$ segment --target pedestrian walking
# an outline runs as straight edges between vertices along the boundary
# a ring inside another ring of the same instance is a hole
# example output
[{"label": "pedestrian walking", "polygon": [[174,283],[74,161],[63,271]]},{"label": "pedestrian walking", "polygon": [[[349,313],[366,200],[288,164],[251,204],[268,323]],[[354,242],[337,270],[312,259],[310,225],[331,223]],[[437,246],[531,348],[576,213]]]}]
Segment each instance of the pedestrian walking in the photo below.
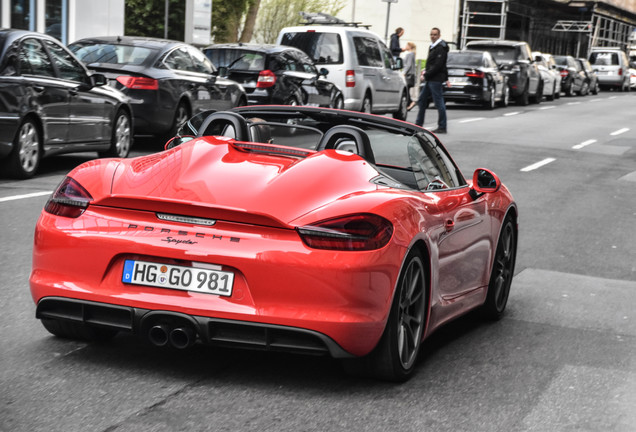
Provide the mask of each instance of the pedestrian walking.
[{"label": "pedestrian walking", "polygon": [[412,99],[411,94],[411,89],[415,86],[416,72],[415,56],[416,46],[413,42],[407,42],[404,50],[403,59],[403,68],[405,79],[407,86],[407,101],[408,105],[407,110],[409,111],[415,106],[416,102]]},{"label": "pedestrian walking", "polygon": [[392,56],[396,59],[399,57],[403,50],[400,46],[399,38],[404,34],[404,30],[402,27],[398,27],[395,31],[395,33],[390,36],[390,49]]},{"label": "pedestrian walking", "polygon": [[415,124],[423,127],[425,116],[425,112],[430,97],[431,97],[438,111],[438,128],[432,131],[435,133],[447,133],[447,122],[445,105],[443,95],[443,83],[448,81],[448,73],[446,64],[449,48],[445,41],[441,39],[441,31],[437,28],[433,28],[430,33],[431,44],[428,55],[426,65],[421,77],[422,87],[417,104],[419,109]]}]

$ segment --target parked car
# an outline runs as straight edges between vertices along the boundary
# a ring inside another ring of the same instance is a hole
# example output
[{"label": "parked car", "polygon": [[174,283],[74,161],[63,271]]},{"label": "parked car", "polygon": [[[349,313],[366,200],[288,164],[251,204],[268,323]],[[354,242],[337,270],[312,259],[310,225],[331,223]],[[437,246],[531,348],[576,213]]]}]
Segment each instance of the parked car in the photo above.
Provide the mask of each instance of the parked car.
[{"label": "parked car", "polygon": [[578,62],[586,77],[587,86],[590,92],[595,95],[600,91],[600,85],[597,73],[592,69],[591,65],[587,59],[583,58],[577,58],[576,61]]},{"label": "parked car", "polygon": [[571,56],[554,56],[557,67],[560,72],[562,81],[561,84],[561,88],[566,96],[574,96],[575,94],[584,95],[588,93],[589,89],[584,71],[578,62]]},{"label": "parked car", "polygon": [[216,69],[200,50],[182,42],[153,38],[112,36],[81,39],[69,45],[70,49],[91,69],[103,73],[109,80],[110,84],[130,97],[135,121],[135,134],[141,135],[172,136],[178,128],[192,115],[202,111],[211,109],[222,110],[246,104],[247,100],[244,89],[236,82],[219,77]]},{"label": "parked car", "polygon": [[325,108],[278,106],[248,106],[201,116],[186,126],[196,136],[175,138],[163,152],[115,163],[105,161],[76,167],[61,183],[47,203],[36,226],[30,287],[38,318],[50,333],[65,338],[108,339],[120,331],[134,334],[156,346],[186,349],[198,342],[211,345],[326,355],[343,359],[346,369],[393,381],[405,381],[415,373],[422,341],[447,322],[477,308],[491,321],[504,315],[515,267],[519,212],[511,194],[494,173],[479,167],[467,181],[440,141],[431,132],[414,125],[381,116]]},{"label": "parked car", "polygon": [[386,45],[378,35],[364,28],[341,25],[307,25],[302,26],[283,28],[280,32],[277,40],[278,44],[296,47],[304,51],[313,61],[317,67],[324,68],[329,71],[327,79],[337,85],[344,92],[344,109],[357,110],[369,113],[392,113],[394,118],[405,120],[407,113],[407,85],[400,71],[403,62],[400,58],[394,59]]},{"label": "parked car", "polygon": [[326,79],[329,72],[323,68],[319,72],[310,58],[301,50],[287,46],[259,44],[241,44],[223,44],[213,45],[203,49],[204,54],[220,70],[220,75],[240,83],[246,91],[248,104],[306,105],[339,108],[344,108],[344,99],[341,90],[334,84]]},{"label": "parked car", "polygon": [[629,67],[629,63],[626,53],[619,48],[615,47],[593,47],[590,52],[589,61],[592,67],[596,72],[598,76],[601,88],[605,88],[616,89],[620,91],[629,91],[630,87],[629,82],[630,80],[628,71]]},{"label": "parked car", "polygon": [[550,101],[560,97],[561,85],[561,77],[556,69],[556,65],[553,58],[549,55],[546,55],[540,52],[533,52],[532,54],[539,70],[543,81],[543,95]]},{"label": "parked car", "polygon": [[52,37],[39,33],[10,29],[0,29],[0,165],[3,172],[17,178],[30,178],[36,174],[42,158],[61,153],[96,151],[101,156],[126,157],[131,149],[133,120],[127,98],[120,92],[105,85],[107,80],[102,74],[91,74],[69,50]]},{"label": "parked car", "polygon": [[636,89],[636,69],[631,68],[629,69],[630,77],[630,88],[632,89]]},{"label": "parked car", "polygon": [[447,66],[450,86],[444,85],[444,97],[445,101],[478,103],[489,109],[493,109],[498,102],[501,106],[507,106],[509,99],[509,89],[506,76],[501,73],[496,63],[488,51],[469,51],[453,51],[448,53]]},{"label": "parked car", "polygon": [[540,103],[543,96],[543,82],[538,68],[534,61],[529,45],[525,42],[518,41],[498,40],[479,40],[467,42],[466,48],[472,50],[484,50],[489,51],[499,66],[503,74],[507,76],[511,92],[511,96],[516,99],[517,104],[526,105],[531,101],[535,103]]}]

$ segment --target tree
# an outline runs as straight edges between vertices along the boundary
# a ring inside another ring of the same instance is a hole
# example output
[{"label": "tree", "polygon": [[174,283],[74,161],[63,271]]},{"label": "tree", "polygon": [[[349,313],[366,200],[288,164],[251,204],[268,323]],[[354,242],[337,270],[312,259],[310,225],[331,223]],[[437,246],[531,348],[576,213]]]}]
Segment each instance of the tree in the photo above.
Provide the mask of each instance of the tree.
[{"label": "tree", "polygon": [[257,29],[255,32],[255,37],[257,41],[265,43],[275,43],[278,34],[282,28],[299,24],[302,20],[299,12],[324,12],[331,15],[335,15],[345,6],[345,0],[262,0],[257,21]]},{"label": "tree", "polygon": [[212,23],[212,32],[215,43],[228,42],[250,42],[258,13],[261,0],[215,0],[213,4]]},{"label": "tree", "polygon": [[[125,35],[138,36],[164,38],[165,20],[165,0],[125,0]],[[185,16],[185,2],[182,0],[169,0],[168,38],[176,40],[184,40]]]}]

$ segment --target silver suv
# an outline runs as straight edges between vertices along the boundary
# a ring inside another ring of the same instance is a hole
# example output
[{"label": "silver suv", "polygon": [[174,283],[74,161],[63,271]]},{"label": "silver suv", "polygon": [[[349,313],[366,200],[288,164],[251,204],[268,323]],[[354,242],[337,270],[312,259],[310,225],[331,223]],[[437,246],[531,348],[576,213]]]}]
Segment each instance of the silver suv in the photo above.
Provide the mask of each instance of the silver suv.
[{"label": "silver suv", "polygon": [[629,62],[624,51],[617,47],[593,47],[590,54],[589,60],[593,70],[597,73],[600,86],[608,88],[616,88],[622,91],[630,91],[630,81]]},{"label": "silver suv", "polygon": [[308,25],[283,28],[277,39],[277,44],[293,46],[306,52],[318,68],[325,68],[329,72],[326,79],[336,84],[344,92],[344,108],[371,113],[392,113],[395,119],[405,120],[407,113],[407,90],[406,83],[400,71],[402,64],[401,59],[394,59],[387,47],[378,35],[368,30],[358,27],[347,26],[343,24],[336,25]]}]

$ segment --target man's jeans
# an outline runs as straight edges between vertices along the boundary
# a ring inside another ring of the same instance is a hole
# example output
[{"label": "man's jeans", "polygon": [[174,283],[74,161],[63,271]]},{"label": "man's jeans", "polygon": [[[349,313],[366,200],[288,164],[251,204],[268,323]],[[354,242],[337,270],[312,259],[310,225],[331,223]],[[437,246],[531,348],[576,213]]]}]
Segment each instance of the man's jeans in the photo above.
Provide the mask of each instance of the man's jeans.
[{"label": "man's jeans", "polygon": [[419,96],[418,103],[418,107],[419,109],[415,123],[415,124],[423,127],[426,107],[431,96],[438,111],[438,128],[443,129],[447,129],[447,122],[445,105],[443,95],[443,83],[441,82],[428,81],[423,83],[422,89]]}]

